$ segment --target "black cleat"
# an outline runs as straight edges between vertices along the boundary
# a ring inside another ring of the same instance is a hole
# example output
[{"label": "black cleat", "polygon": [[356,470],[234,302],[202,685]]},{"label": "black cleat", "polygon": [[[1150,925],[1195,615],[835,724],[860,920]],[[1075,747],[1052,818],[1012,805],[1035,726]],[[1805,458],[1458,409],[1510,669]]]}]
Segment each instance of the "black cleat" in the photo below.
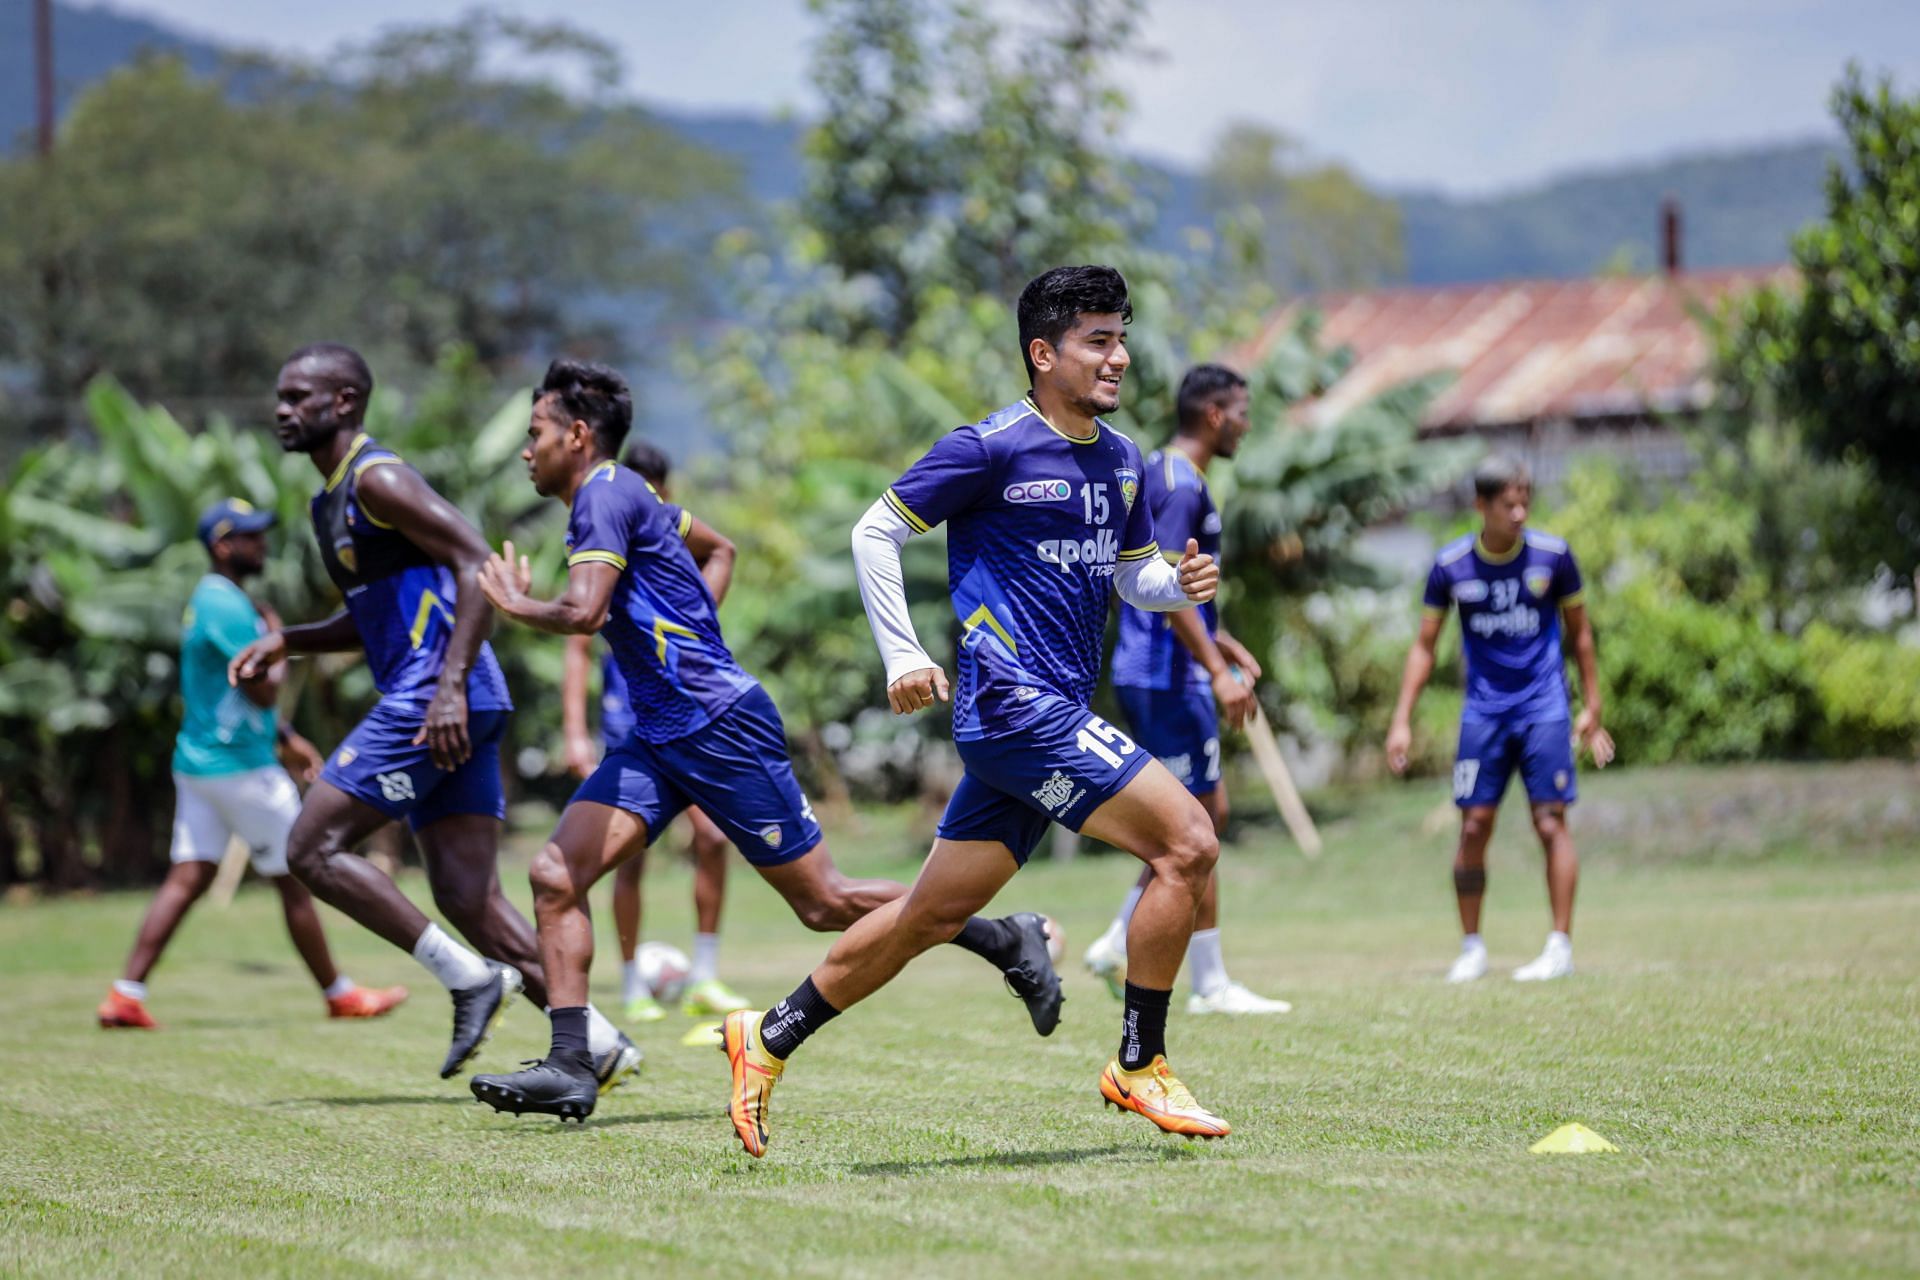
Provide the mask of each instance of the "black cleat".
[{"label": "black cleat", "polygon": [[476,1054],[502,1018],[510,998],[521,991],[523,984],[519,971],[509,966],[488,961],[494,975],[489,981],[478,986],[451,992],[454,1014],[453,1033],[448,1053],[440,1073],[443,1079],[451,1077],[461,1071]]},{"label": "black cleat", "polygon": [[1064,996],[1050,953],[1049,940],[1055,927],[1049,918],[1037,913],[1023,912],[1005,918],[1018,935],[1017,961],[1003,971],[1008,989],[1025,1003],[1036,1032],[1043,1037],[1050,1035],[1059,1024]]},{"label": "black cleat", "polygon": [[602,1096],[619,1086],[640,1067],[643,1057],[640,1049],[623,1033],[619,1033],[616,1044],[604,1054],[595,1059],[594,1073],[598,1094]]},{"label": "black cleat", "polygon": [[581,1075],[545,1059],[523,1064],[523,1070],[507,1075],[476,1075],[469,1084],[474,1096],[501,1112],[547,1114],[583,1122],[594,1111],[599,1093],[597,1082],[592,1075]]}]

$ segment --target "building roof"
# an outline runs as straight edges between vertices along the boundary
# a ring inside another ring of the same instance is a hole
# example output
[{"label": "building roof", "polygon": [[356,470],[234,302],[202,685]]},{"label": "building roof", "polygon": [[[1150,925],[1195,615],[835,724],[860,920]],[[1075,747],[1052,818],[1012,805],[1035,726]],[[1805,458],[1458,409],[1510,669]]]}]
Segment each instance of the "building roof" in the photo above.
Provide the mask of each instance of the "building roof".
[{"label": "building roof", "polygon": [[1351,346],[1354,365],[1327,393],[1303,411],[1310,422],[1328,421],[1394,385],[1438,371],[1452,370],[1458,377],[1430,406],[1422,428],[1431,431],[1473,430],[1543,421],[1635,417],[1701,408],[1710,396],[1710,347],[1692,308],[1714,311],[1725,298],[1770,283],[1789,283],[1796,277],[1789,267],[1563,281],[1529,280],[1437,287],[1413,287],[1321,295],[1278,313],[1244,353],[1249,364],[1257,361],[1307,304],[1322,314],[1321,338],[1328,347]]}]

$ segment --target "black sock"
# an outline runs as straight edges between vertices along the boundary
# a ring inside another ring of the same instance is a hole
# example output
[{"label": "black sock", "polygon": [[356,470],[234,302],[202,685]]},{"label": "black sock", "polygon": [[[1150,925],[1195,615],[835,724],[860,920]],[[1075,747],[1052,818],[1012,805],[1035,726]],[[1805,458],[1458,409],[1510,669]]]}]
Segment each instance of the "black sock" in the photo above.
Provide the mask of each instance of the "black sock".
[{"label": "black sock", "polygon": [[1123,1032],[1119,1056],[1122,1069],[1139,1070],[1165,1051],[1165,1027],[1171,1000],[1171,990],[1153,990],[1125,982]]},{"label": "black sock", "polygon": [[822,998],[809,975],[792,994],[765,1014],[761,1026],[762,1044],[770,1054],[783,1061],[813,1033],[841,1012]]},{"label": "black sock", "polygon": [[548,1061],[553,1065],[577,1074],[591,1075],[593,1071],[588,1032],[588,1009],[585,1005],[551,1009],[552,1040]]},{"label": "black sock", "polygon": [[953,945],[959,946],[981,957],[1003,971],[1017,961],[1018,931],[1009,919],[993,919],[974,916],[969,918],[958,935],[951,940]]}]

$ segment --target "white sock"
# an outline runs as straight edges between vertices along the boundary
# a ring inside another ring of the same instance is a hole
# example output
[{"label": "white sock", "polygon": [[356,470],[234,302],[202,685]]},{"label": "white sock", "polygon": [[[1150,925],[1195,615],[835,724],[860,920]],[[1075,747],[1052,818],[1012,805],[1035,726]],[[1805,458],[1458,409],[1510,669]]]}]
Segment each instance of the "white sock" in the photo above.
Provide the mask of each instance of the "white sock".
[{"label": "white sock", "polygon": [[453,940],[438,925],[430,923],[417,940],[412,952],[413,957],[426,968],[450,991],[467,989],[481,985],[491,979],[492,971],[483,959]]},{"label": "white sock", "polygon": [[1461,947],[1462,952],[1477,951],[1485,951],[1485,945],[1481,934],[1477,932],[1463,936]]},{"label": "white sock", "polygon": [[687,981],[689,985],[717,979],[717,960],[720,940],[718,933],[695,933],[692,959]]},{"label": "white sock", "polygon": [[650,994],[636,959],[623,961],[622,970],[623,1000],[632,1001]]},{"label": "white sock", "polygon": [[323,995],[329,999],[335,999],[356,989],[356,985],[350,977],[343,974],[338,976],[333,983],[324,988]]},{"label": "white sock", "polygon": [[112,984],[113,990],[119,994],[130,999],[144,1001],[147,996],[147,985],[143,982],[138,982],[122,979],[117,979]]},{"label": "white sock", "polygon": [[1571,954],[1571,942],[1569,934],[1559,931],[1552,931],[1548,936],[1546,947],[1547,951],[1558,951],[1567,954]]},{"label": "white sock", "polygon": [[1227,985],[1229,980],[1224,965],[1219,927],[1205,930],[1197,930],[1192,934],[1187,954],[1193,991],[1203,996],[1215,994]]},{"label": "white sock", "polygon": [[614,1048],[618,1041],[619,1033],[617,1029],[596,1007],[590,1003],[587,1007],[588,1023],[588,1040],[590,1053],[596,1059]]}]

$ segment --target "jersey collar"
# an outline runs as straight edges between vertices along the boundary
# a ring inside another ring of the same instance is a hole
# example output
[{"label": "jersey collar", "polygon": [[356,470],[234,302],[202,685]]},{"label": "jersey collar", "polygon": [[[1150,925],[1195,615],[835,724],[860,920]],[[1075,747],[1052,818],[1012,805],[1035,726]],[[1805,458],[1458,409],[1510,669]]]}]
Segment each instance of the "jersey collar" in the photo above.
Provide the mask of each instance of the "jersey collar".
[{"label": "jersey collar", "polygon": [[1526,544],[1525,532],[1523,529],[1516,538],[1513,546],[1506,553],[1495,553],[1487,547],[1481,535],[1475,535],[1474,546],[1475,554],[1484,562],[1490,565],[1503,565],[1511,562],[1520,555]]},{"label": "jersey collar", "polygon": [[325,491],[333,491],[345,477],[354,459],[371,441],[369,436],[364,432],[360,432],[356,436],[348,451],[326,482]]},{"label": "jersey collar", "polygon": [[1030,396],[1023,397],[1023,401],[1039,420],[1051,430],[1062,438],[1076,445],[1087,445],[1097,442],[1100,438],[1100,422],[1096,417],[1094,435],[1087,437],[1075,437],[1066,433],[1052,423],[1040,409],[1034,399]]}]

